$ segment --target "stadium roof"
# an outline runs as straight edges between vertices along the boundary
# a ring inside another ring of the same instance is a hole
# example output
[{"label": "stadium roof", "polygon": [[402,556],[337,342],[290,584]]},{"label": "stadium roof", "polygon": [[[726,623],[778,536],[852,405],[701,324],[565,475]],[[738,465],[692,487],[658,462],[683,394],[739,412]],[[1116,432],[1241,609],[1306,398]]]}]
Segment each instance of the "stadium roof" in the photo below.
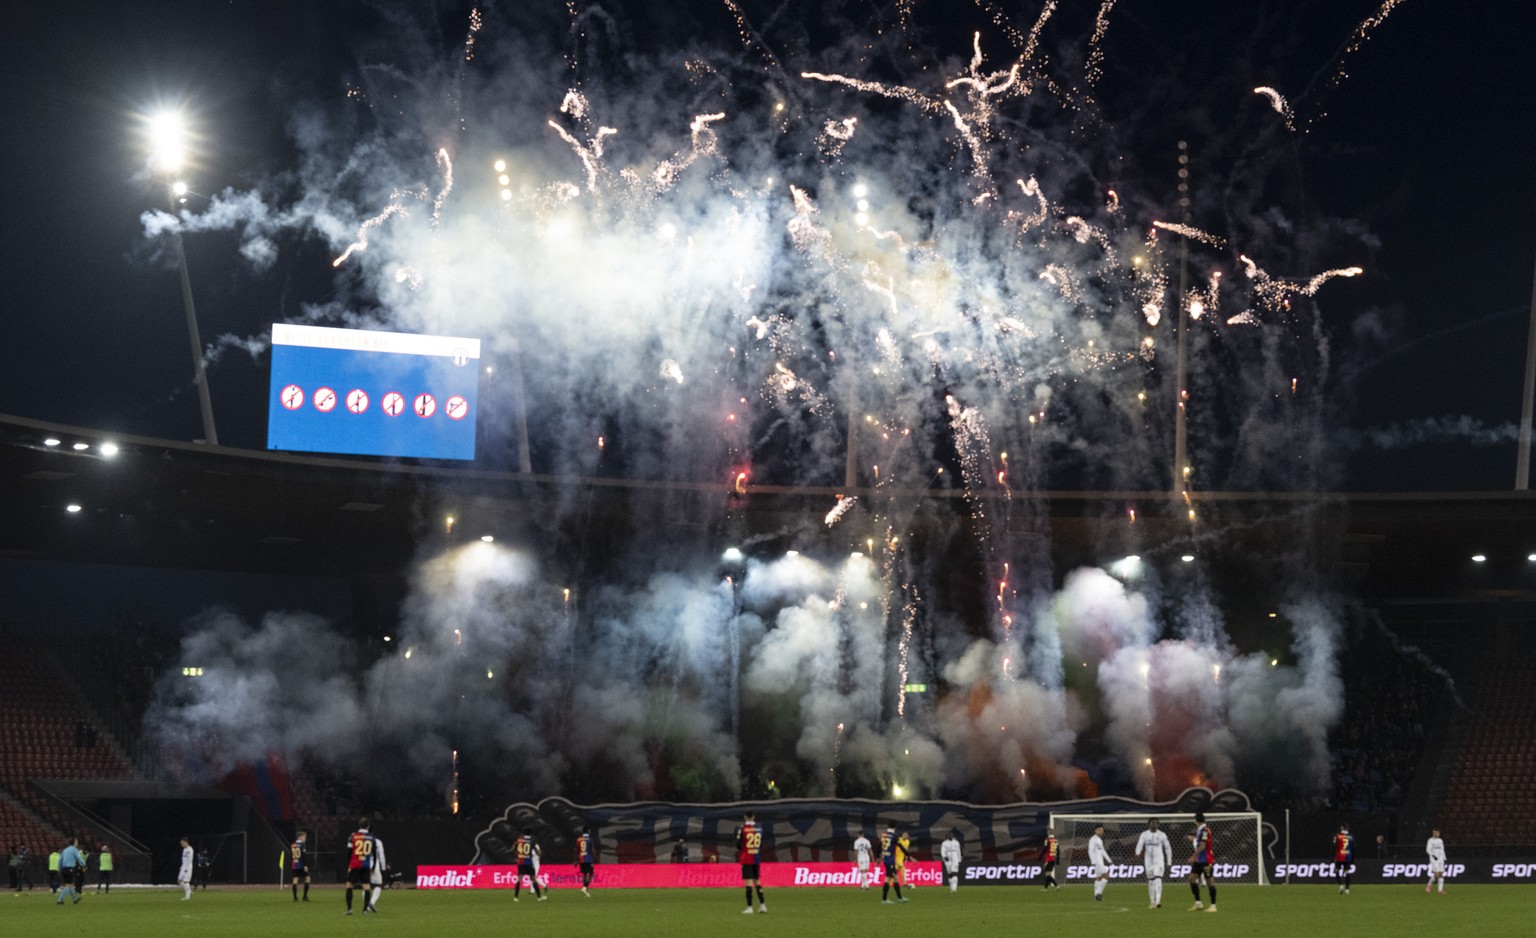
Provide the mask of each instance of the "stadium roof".
[{"label": "stadium roof", "polygon": [[[255,451],[128,435],[0,415],[0,556],[161,567],[347,577],[398,576],[425,547],[487,533],[516,536],[558,530],[579,503],[584,524],[634,524],[623,517],[638,499],[663,495],[671,521],[692,537],[710,537],[713,518],[732,517],[717,536],[800,547],[795,538],[825,536],[824,514],[837,497],[870,492],[816,488],[749,487],[741,494],[726,483],[656,482],[495,472],[454,465],[427,465]],[[985,497],[1032,508],[1015,536],[1040,538],[1047,529],[1056,566],[1107,562],[1127,540],[1129,510],[1137,510],[1136,544],[1171,553],[1210,546],[1237,547],[1244,563],[1262,565],[1264,557],[1310,552],[1361,595],[1374,600],[1536,600],[1536,500],[1531,492],[1387,493],[1196,493],[1192,503],[1201,520],[1191,527],[1184,507],[1158,492],[999,492]],[[921,505],[910,523],[918,528],[969,510],[959,491],[939,489],[907,493]],[[450,513],[461,519],[459,531],[444,523]]]}]

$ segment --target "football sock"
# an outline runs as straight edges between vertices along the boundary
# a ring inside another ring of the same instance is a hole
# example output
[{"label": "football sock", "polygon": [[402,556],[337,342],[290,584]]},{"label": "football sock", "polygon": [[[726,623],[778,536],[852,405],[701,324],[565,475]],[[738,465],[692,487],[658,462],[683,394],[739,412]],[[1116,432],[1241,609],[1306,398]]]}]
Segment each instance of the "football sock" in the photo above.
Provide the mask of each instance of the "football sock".
[{"label": "football sock", "polygon": [[349,912],[353,907],[353,897],[354,891],[353,887],[349,885],[345,892],[346,907]]},{"label": "football sock", "polygon": [[756,894],[758,902],[760,905],[765,903],[764,896],[762,888],[759,883],[756,887]]},{"label": "football sock", "polygon": [[1094,883],[1094,893],[1095,897],[1099,897],[1103,895],[1107,882],[1105,879],[1096,879]]},{"label": "football sock", "polygon": [[292,892],[294,900],[298,902],[299,896],[299,886],[296,880],[292,884]]},{"label": "football sock", "polygon": [[890,884],[888,882],[882,885],[882,901],[888,899],[889,893]]},{"label": "football sock", "polygon": [[376,886],[372,889],[369,903],[371,907],[376,908],[377,901],[381,893],[381,887]]},{"label": "football sock", "polygon": [[303,898],[307,900],[310,888],[310,884],[306,881],[303,888]]},{"label": "football sock", "polygon": [[747,885],[744,889],[746,900],[746,904],[748,908],[752,908],[753,898],[752,887]]},{"label": "football sock", "polygon": [[1217,901],[1216,894],[1216,887],[1214,882],[1208,882],[1207,887],[1209,892],[1211,905],[1215,906]]}]

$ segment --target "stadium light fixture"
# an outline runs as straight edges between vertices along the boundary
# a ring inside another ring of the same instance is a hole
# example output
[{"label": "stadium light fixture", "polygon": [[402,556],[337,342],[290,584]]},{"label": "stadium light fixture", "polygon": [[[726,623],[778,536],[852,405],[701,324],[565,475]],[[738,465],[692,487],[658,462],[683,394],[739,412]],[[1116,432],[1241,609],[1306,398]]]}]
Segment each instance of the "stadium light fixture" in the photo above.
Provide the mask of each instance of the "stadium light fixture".
[{"label": "stadium light fixture", "polygon": [[736,564],[742,562],[744,555],[737,547],[732,547],[725,550],[722,555],[722,560],[728,563]]},{"label": "stadium light fixture", "polygon": [[1191,554],[1184,554],[1180,558],[1182,562],[1189,563],[1194,561],[1195,557]]},{"label": "stadium light fixture", "polygon": [[185,118],[178,110],[162,110],[149,117],[147,130],[151,152],[152,163],[157,171],[168,172],[178,170],[184,165],[187,140],[187,128]]},{"label": "stadium light fixture", "polygon": [[61,443],[60,439],[52,437],[44,439],[43,444],[48,447],[58,447]]},{"label": "stadium light fixture", "polygon": [[485,543],[493,543],[495,539],[493,535],[487,534],[481,536],[480,540]]},{"label": "stadium light fixture", "polygon": [[1488,557],[1484,554],[1480,553],[1472,555],[1471,560],[1475,563],[1485,563]]},{"label": "stadium light fixture", "polygon": [[1527,559],[1530,562],[1536,562],[1536,553],[1528,554]]},{"label": "stadium light fixture", "polygon": [[80,513],[84,507],[77,503],[71,503],[66,506],[66,512],[73,514]]},{"label": "stadium light fixture", "polygon": [[388,643],[392,641],[392,637],[389,635],[384,635],[382,639],[384,642]]},{"label": "stadium light fixture", "polygon": [[1136,578],[1141,574],[1142,570],[1141,558],[1136,555],[1131,555],[1111,563],[1110,572],[1116,576],[1127,580]]},{"label": "stadium light fixture", "polygon": [[89,444],[82,442],[77,442],[72,445],[72,449],[78,452],[89,449]]},{"label": "stadium light fixture", "polygon": [[115,443],[109,442],[100,444],[99,449],[102,455],[110,458],[116,456],[119,452],[119,448]]}]

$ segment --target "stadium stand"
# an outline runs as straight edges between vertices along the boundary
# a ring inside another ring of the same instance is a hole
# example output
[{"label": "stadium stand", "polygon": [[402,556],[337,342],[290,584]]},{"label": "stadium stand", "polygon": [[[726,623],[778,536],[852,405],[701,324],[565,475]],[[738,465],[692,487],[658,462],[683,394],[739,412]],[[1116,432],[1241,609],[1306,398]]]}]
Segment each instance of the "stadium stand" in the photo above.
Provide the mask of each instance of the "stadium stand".
[{"label": "stadium stand", "polygon": [[18,638],[9,640],[6,655],[0,657],[0,686],[6,689],[0,701],[0,791],[32,815],[45,827],[32,830],[28,836],[42,836],[51,843],[62,843],[63,831],[73,831],[77,826],[30,783],[38,779],[129,779],[137,776],[113,739],[92,719],[73,684],[40,643]]},{"label": "stadium stand", "polygon": [[1530,693],[1536,678],[1536,666],[1515,655],[1487,668],[1473,703],[1474,718],[1470,720],[1436,818],[1448,841],[1464,845],[1495,846],[1536,844],[1536,790],[1530,787],[1529,780],[1536,771],[1536,744],[1530,729],[1536,718],[1536,697]]}]

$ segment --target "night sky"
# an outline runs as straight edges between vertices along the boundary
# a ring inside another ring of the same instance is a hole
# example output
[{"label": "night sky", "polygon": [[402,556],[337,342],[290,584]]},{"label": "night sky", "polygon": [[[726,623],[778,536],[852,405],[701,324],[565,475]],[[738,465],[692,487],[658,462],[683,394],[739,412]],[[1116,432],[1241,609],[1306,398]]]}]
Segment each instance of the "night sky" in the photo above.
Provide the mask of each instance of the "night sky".
[{"label": "night sky", "polygon": [[[1118,126],[1140,203],[1173,204],[1172,142],[1190,139],[1197,183],[1220,186],[1253,163],[1274,163],[1261,197],[1299,218],[1358,222],[1352,250],[1339,237],[1283,274],[1303,276],[1332,265],[1359,264],[1366,275],[1326,286],[1319,303],[1330,356],[1330,423],[1349,467],[1328,485],[1356,489],[1500,489],[1511,485],[1536,228],[1533,124],[1526,113],[1536,82],[1528,45],[1536,20],[1531,4],[1404,0],[1351,51],[1351,32],[1382,7],[1378,0],[1244,3],[1120,0],[1110,18],[1099,104]],[[233,1],[31,4],[13,14],[4,33],[4,205],[5,337],[0,343],[0,413],[183,440],[201,436],[176,272],[165,243],[145,240],[139,214],[164,202],[164,187],[146,177],[140,116],[162,104],[182,102],[200,139],[190,180],[195,211],[225,187],[297,198],[295,116],[339,108],[369,67],[434,62],[448,70],[462,55],[472,4],[441,3],[411,18],[417,33],[405,40],[385,4]],[[235,236],[216,232],[189,235],[187,248],[203,338],[260,336],[272,322],[300,317],[306,304],[349,301],[362,291],[329,264],[335,248],[313,231],[283,232],[276,261],[260,271],[241,261]],[[736,22],[725,3],[689,2],[597,5],[612,54],[740,48]],[[790,73],[826,61],[846,32],[825,4],[744,3],[740,6]],[[264,444],[267,357],[225,353],[212,367],[211,387],[223,444],[259,448]],[[482,59],[507,36],[548,51],[547,70],[557,75],[569,50],[564,4],[483,5]],[[913,44],[964,61],[974,28],[997,50],[1003,37],[982,3],[915,1],[908,25]],[[1274,85],[1312,122],[1305,133],[1231,138],[1232,113],[1256,127],[1265,111],[1258,84]],[[1065,2],[1043,44],[1059,63],[1080,55],[1096,3]],[[848,9],[849,23],[893,29],[897,15]],[[1197,200],[1194,223],[1222,232],[1221,206]],[[536,125],[504,130],[507,138],[548,135]],[[1025,29],[1038,11],[1029,4],[1014,20]]]}]

